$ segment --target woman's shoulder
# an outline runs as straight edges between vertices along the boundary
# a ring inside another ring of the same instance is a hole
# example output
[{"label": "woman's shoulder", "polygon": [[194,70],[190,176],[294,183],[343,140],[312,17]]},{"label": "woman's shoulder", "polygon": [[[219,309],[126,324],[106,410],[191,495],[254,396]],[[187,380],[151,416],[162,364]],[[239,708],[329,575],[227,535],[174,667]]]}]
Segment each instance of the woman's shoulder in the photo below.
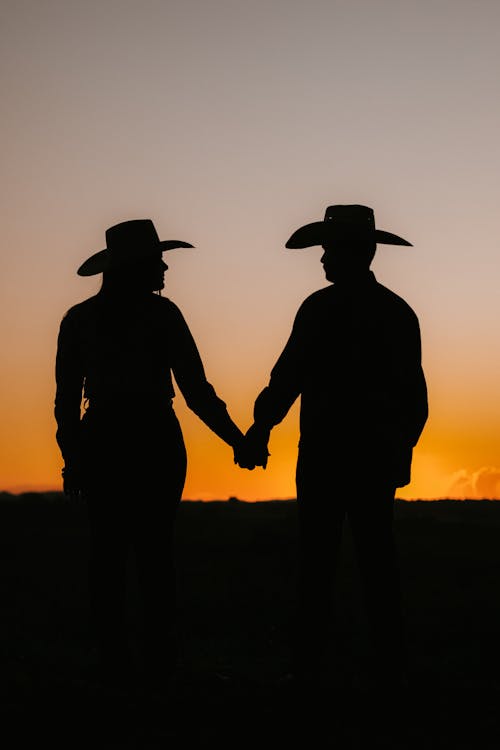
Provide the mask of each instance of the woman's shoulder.
[{"label": "woman's shoulder", "polygon": [[63,321],[77,321],[93,313],[98,308],[99,304],[98,294],[75,304],[66,311],[63,316]]},{"label": "woman's shoulder", "polygon": [[157,313],[171,319],[178,319],[183,317],[182,313],[178,305],[169,298],[153,294],[150,299],[151,305]]}]

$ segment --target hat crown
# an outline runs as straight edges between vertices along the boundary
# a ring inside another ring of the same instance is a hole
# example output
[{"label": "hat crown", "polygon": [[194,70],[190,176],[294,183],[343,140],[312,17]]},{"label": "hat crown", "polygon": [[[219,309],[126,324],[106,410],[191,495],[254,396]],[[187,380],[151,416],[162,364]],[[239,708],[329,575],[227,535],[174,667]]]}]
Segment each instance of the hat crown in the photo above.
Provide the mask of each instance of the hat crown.
[{"label": "hat crown", "polygon": [[334,205],[327,207],[325,214],[324,221],[327,222],[333,221],[350,226],[355,226],[372,231],[375,227],[374,213],[372,208],[358,204],[349,204],[345,205]]},{"label": "hat crown", "polygon": [[105,234],[106,238],[106,247],[110,250],[121,250],[139,246],[155,246],[159,245],[159,237],[151,219],[137,219],[119,223],[107,229]]}]

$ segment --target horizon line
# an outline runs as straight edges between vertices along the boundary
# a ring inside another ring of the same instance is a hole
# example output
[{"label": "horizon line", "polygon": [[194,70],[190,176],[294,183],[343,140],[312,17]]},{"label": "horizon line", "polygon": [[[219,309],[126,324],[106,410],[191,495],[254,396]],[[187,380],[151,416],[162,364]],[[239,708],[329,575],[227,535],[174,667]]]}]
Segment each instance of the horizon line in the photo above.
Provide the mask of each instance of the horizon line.
[{"label": "horizon line", "polygon": [[[296,497],[281,497],[275,498],[271,497],[262,499],[249,500],[232,495],[226,498],[212,498],[208,499],[198,498],[182,498],[180,502],[197,503],[237,503],[252,504],[270,502],[297,502]],[[465,502],[479,502],[483,501],[492,502],[500,502],[500,498],[494,497],[479,497],[481,498],[467,497],[440,496],[429,498],[424,497],[404,498],[398,497],[396,493],[395,500],[402,502],[438,502],[442,501]],[[0,497],[3,495],[9,495],[13,497],[20,497],[24,495],[58,495],[63,496],[63,491],[60,489],[23,489],[18,491],[10,490],[0,490]]]}]

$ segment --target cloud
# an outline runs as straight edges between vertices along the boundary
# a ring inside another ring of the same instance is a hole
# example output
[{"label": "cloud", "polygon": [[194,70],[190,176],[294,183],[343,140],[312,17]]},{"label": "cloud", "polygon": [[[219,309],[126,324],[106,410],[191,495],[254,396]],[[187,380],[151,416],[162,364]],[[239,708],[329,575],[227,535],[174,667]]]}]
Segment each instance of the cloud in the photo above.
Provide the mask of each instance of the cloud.
[{"label": "cloud", "polygon": [[500,468],[493,466],[484,466],[474,471],[470,471],[466,469],[460,469],[452,475],[450,485],[447,493],[449,497],[463,499],[500,499]]},{"label": "cloud", "polygon": [[475,484],[474,484],[477,496],[484,498],[500,498],[500,469],[496,467],[482,467],[474,476],[475,480]]}]

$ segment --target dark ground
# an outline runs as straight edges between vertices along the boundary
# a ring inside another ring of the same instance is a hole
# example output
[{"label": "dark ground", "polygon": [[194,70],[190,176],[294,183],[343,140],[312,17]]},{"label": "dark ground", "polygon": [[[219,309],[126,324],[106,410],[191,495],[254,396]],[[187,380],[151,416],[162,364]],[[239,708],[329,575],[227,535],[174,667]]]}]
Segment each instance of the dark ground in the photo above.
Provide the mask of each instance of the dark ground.
[{"label": "dark ground", "polygon": [[[90,678],[95,653],[88,630],[87,531],[85,508],[65,501],[60,494],[0,495],[2,613],[0,623],[2,661],[0,736],[4,748],[29,748],[44,744],[72,748],[288,747],[297,742],[307,748],[500,748],[500,501],[459,501],[411,502],[397,501],[395,526],[401,563],[407,624],[411,684],[393,693],[364,681],[368,652],[356,566],[346,528],[339,574],[339,626],[346,643],[337,661],[339,680],[303,692],[279,680],[289,667],[289,636],[295,601],[296,547],[296,506],[295,501],[183,503],[178,517],[176,539],[182,657],[177,679],[165,697],[148,698],[140,692],[106,691]],[[131,627],[135,627],[135,589],[130,592]]]}]

